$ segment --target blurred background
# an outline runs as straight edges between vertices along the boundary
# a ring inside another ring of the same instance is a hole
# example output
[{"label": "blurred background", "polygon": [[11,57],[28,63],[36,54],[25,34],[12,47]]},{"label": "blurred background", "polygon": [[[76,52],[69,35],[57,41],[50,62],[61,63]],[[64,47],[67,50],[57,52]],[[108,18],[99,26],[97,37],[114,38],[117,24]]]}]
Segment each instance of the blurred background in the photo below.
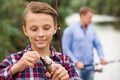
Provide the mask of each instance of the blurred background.
[{"label": "blurred background", "polygon": [[[120,78],[119,74],[120,74],[120,50],[120,7],[119,2],[120,4],[120,0],[77,0],[58,0],[58,4],[60,19],[60,23],[61,31],[62,33],[67,25],[77,22],[78,20],[79,22],[79,17],[78,12],[80,7],[86,6],[90,7],[95,11],[95,15],[93,17],[93,22],[91,25],[96,28],[98,35],[99,36],[103,46],[107,61],[115,61],[105,66],[99,65],[96,66],[96,68],[102,68],[103,70],[103,72],[99,73],[100,72],[95,72],[95,80],[119,80]],[[25,36],[22,31],[22,23],[23,13],[26,3],[30,1],[40,1],[45,2],[49,4],[55,8],[55,0],[0,0],[0,62],[7,56],[11,54],[20,50],[24,49],[25,47],[29,42],[27,38]],[[58,51],[60,51],[59,42],[59,33],[57,33],[54,37],[52,44],[55,46]],[[96,54],[96,50],[95,52],[95,63],[99,63],[99,61]]]}]

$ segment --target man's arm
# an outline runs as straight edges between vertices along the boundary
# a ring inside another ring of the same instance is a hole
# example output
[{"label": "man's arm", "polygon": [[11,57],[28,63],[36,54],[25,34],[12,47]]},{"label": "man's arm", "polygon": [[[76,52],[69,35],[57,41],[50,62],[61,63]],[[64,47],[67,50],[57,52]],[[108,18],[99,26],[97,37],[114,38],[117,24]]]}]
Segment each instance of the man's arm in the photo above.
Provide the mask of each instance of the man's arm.
[{"label": "man's arm", "polygon": [[99,56],[101,64],[104,64],[102,65],[107,64],[107,62],[104,58],[104,54],[103,47],[98,37],[96,32],[95,31],[94,38],[94,47],[96,48],[98,56]]},{"label": "man's arm", "polygon": [[75,64],[77,61],[77,60],[74,56],[74,55],[71,50],[72,40],[73,40],[72,37],[72,33],[70,32],[73,32],[69,30],[71,29],[67,30],[69,29],[65,29],[62,40],[63,49],[64,53],[70,57],[71,57],[71,58]]}]

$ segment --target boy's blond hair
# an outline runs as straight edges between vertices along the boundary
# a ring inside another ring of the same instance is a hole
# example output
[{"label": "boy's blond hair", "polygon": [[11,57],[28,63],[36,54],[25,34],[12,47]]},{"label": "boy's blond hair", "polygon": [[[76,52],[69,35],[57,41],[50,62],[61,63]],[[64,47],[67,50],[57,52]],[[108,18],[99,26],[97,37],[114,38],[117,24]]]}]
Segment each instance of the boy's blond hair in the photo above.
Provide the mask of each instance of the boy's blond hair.
[{"label": "boy's blond hair", "polygon": [[29,12],[37,14],[40,13],[48,14],[52,16],[55,24],[56,22],[57,14],[56,10],[46,3],[41,2],[37,2],[31,1],[33,2],[28,3],[26,9],[25,7],[24,14],[23,25],[26,26],[26,16],[29,15]]}]

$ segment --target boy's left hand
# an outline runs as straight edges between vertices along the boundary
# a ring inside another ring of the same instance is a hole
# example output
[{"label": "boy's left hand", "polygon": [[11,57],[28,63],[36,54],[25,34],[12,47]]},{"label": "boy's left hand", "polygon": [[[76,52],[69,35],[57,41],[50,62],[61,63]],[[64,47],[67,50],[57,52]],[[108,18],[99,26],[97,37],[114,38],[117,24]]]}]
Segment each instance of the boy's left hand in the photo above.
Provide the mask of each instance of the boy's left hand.
[{"label": "boy's left hand", "polygon": [[47,72],[46,75],[47,77],[51,77],[52,79],[53,80],[69,80],[69,76],[67,71],[62,65],[58,64],[54,64],[56,63],[52,64],[52,68],[51,73]]}]

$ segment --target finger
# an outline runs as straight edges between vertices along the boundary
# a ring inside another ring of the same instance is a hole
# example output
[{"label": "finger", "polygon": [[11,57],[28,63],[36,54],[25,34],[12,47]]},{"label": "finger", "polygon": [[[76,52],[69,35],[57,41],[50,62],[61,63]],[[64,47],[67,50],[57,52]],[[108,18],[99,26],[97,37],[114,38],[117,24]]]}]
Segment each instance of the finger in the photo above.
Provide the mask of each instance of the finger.
[{"label": "finger", "polygon": [[[65,68],[61,66],[58,65],[59,67],[55,72],[53,76],[53,79],[55,79],[59,80],[61,77],[62,76],[64,76],[63,73],[65,70]],[[59,75],[60,75],[61,76],[59,76]]]},{"label": "finger", "polygon": [[23,71],[24,69],[28,67],[32,67],[33,69],[34,65],[34,64],[26,60],[22,61],[17,62],[19,63],[15,63],[18,65],[19,69],[19,71]]},{"label": "finger", "polygon": [[51,71],[52,73],[56,72],[56,70],[60,68],[61,67],[63,67],[59,64],[54,64],[56,63],[52,64],[52,68]]},{"label": "finger", "polygon": [[29,56],[28,57],[28,53],[24,53],[24,54],[20,60],[18,61],[17,66],[18,64],[21,70],[19,71],[23,70],[28,67],[34,67],[34,65],[36,62],[37,61],[33,58]]},{"label": "finger", "polygon": [[66,76],[64,76],[59,80],[69,80],[69,75],[64,75]]},{"label": "finger", "polygon": [[33,54],[37,55],[34,57],[38,57],[36,58],[40,59],[40,55],[37,51],[33,51],[32,50]]},{"label": "finger", "polygon": [[32,57],[37,58],[41,59],[40,58],[40,56],[38,52],[36,51],[28,51],[30,55],[31,53]]},{"label": "finger", "polygon": [[34,67],[34,62],[30,61],[33,59],[29,57],[30,58],[26,57],[18,63],[22,64],[21,68],[23,65],[24,67],[25,68],[30,67]]},{"label": "finger", "polygon": [[30,62],[27,62],[26,64],[27,66],[25,67],[32,67],[33,69],[34,65],[34,64]]},{"label": "finger", "polygon": [[40,59],[40,55],[35,51],[28,51],[28,53],[26,55],[35,59],[35,60],[37,63]]},{"label": "finger", "polygon": [[51,76],[51,75],[48,71],[45,75],[50,78]]},{"label": "finger", "polygon": [[26,60],[31,63],[34,64],[37,62],[36,59],[28,56],[26,56]]},{"label": "finger", "polygon": [[65,76],[68,76],[68,73],[64,68],[57,77],[57,78],[61,79]]}]

